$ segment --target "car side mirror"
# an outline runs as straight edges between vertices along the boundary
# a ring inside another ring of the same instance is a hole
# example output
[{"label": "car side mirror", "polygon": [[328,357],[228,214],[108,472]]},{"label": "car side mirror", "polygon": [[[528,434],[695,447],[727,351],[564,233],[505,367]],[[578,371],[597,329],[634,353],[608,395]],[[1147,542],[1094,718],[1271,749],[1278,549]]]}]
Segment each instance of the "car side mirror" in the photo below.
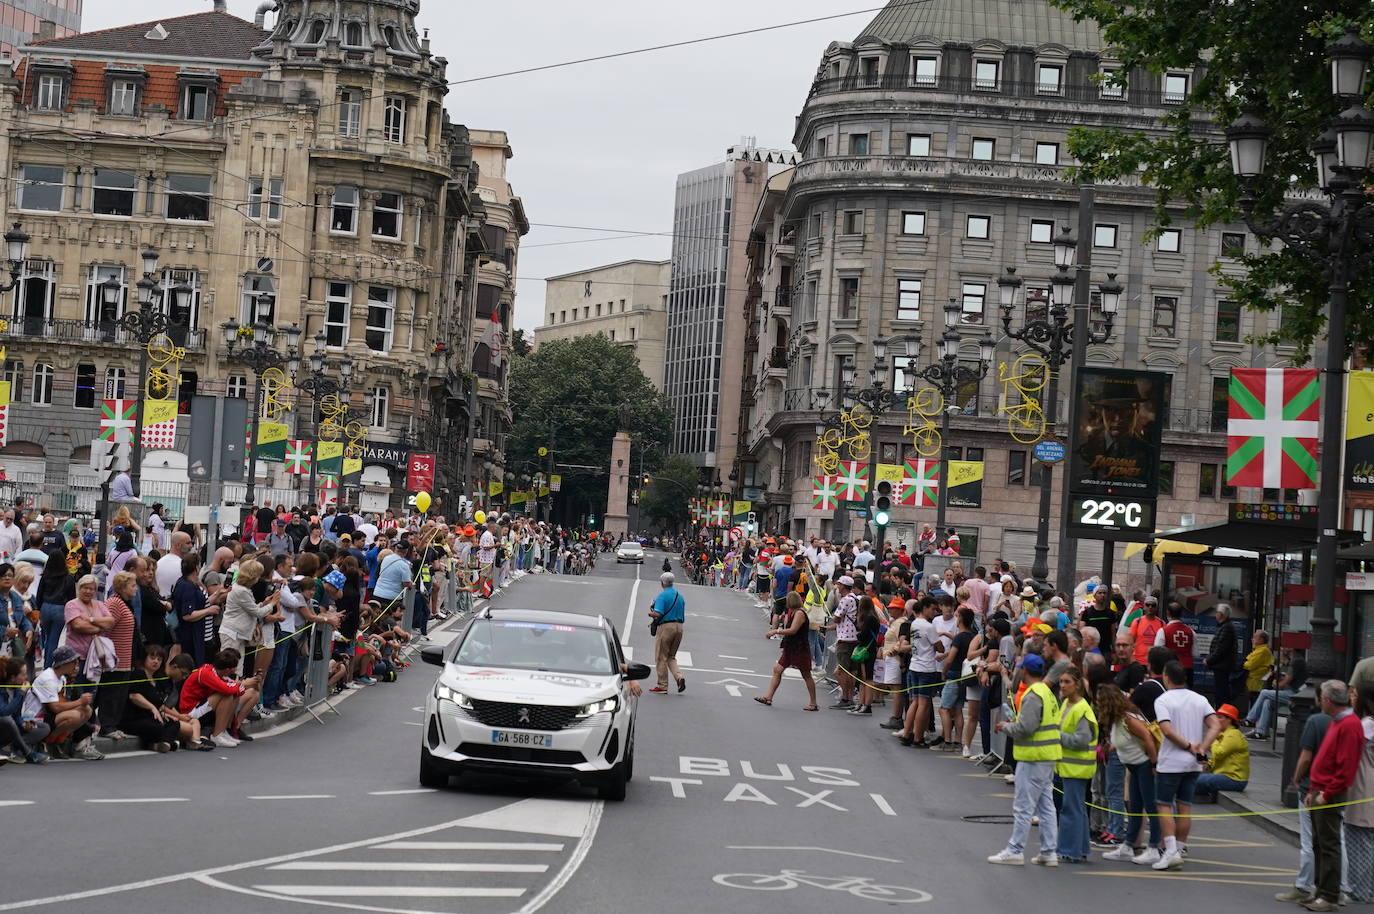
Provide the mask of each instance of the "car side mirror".
[{"label": "car side mirror", "polygon": [[647,665],[639,663],[630,663],[626,665],[626,671],[623,677],[627,680],[646,680],[652,673],[652,669]]},{"label": "car side mirror", "polygon": [[421,658],[424,663],[443,667],[445,661],[443,655],[444,650],[443,646],[437,645],[425,645],[421,651]]}]

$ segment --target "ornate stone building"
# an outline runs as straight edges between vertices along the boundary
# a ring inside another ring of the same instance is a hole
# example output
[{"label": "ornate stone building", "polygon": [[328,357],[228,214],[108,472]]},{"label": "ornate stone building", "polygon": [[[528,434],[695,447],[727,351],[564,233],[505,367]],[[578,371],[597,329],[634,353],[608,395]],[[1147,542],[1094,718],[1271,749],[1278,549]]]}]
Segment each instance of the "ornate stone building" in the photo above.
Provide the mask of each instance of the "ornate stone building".
[{"label": "ornate stone building", "polygon": [[[805,160],[774,180],[752,215],[751,252],[741,435],[742,484],[766,490],[766,526],[794,534],[857,535],[863,521],[836,530],[834,512],[812,508],[812,445],[848,371],[864,383],[874,365],[874,339],[890,341],[881,381],[899,390],[909,386],[908,371],[935,360],[947,301],[958,305],[961,360],[978,361],[978,339],[990,328],[998,344],[990,376],[957,392],[950,456],[984,463],[982,507],[950,507],[948,519],[965,537],[966,550],[986,559],[1007,558],[1029,569],[1035,536],[1040,465],[1007,434],[996,363],[1012,363],[1025,348],[1002,334],[998,280],[1008,265],[1025,281],[1012,327],[1045,315],[1053,266],[1051,239],[1076,219],[1079,190],[1069,177],[1068,131],[1077,124],[1159,131],[1164,113],[1184,98],[1199,72],[1121,72],[1092,23],[1078,23],[1045,0],[932,0],[890,4],[851,42],[834,42],[826,50],[799,116],[794,141]],[[1227,375],[1233,367],[1283,365],[1290,354],[1246,342],[1274,319],[1240,311],[1209,269],[1236,270],[1235,254],[1257,243],[1240,225],[1196,229],[1179,213],[1165,230],[1151,236],[1153,190],[1130,181],[1096,188],[1092,260],[1094,290],[1113,273],[1127,288],[1111,342],[1089,347],[1089,365],[1153,369],[1170,375],[1158,527],[1221,519],[1234,492],[1223,485]],[[902,410],[874,426],[881,462],[898,464],[913,451]],[[935,521],[935,508],[901,507],[889,532],[911,544],[916,524]],[[1100,566],[1101,546],[1084,542],[1077,567],[1086,575]],[[1295,501],[1293,492],[1265,495]],[[1137,559],[1127,573],[1144,572]]]},{"label": "ornate stone building", "polygon": [[[0,195],[7,223],[20,222],[33,239],[11,300],[6,372],[13,388],[8,444],[0,453],[10,477],[55,485],[88,483],[84,447],[95,434],[101,398],[138,397],[138,350],[116,322],[136,307],[143,249],[159,253],[152,279],[186,327],[177,389],[183,412],[176,447],[144,454],[146,480],[185,482],[186,411],[194,394],[246,397],[254,379],[227,355],[219,329],[226,320],[299,328],[305,357],[319,336],[332,365],[351,357],[350,406],[368,429],[369,455],[349,497],[400,505],[408,452],[438,454],[436,495],[462,495],[477,404],[505,394],[478,390],[481,279],[496,262],[508,305],[517,242],[493,244],[483,221],[493,204],[501,225],[510,223],[511,194],[499,167],[490,201],[472,134],[445,114],[446,64],[416,32],[417,0],[283,0],[262,5],[255,23],[215,11],[31,43],[0,86],[0,155],[11,178]],[[259,479],[282,501],[307,500],[280,466],[259,462]],[[313,437],[309,399],[301,395],[288,419],[294,437]],[[169,290],[183,283],[193,291],[183,304]]]}]

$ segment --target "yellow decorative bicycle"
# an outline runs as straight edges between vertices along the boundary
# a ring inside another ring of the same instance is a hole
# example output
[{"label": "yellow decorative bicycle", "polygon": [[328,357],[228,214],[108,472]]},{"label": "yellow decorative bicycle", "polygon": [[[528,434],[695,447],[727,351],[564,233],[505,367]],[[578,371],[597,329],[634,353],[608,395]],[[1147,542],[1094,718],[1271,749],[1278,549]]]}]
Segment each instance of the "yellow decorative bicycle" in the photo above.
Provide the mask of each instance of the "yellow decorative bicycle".
[{"label": "yellow decorative bicycle", "polygon": [[[820,437],[819,444],[823,460],[833,454],[835,468],[838,468],[838,453],[841,447],[847,447],[851,460],[866,461],[871,456],[871,440],[867,430],[873,423],[873,415],[865,410],[842,410],[839,419],[840,427],[827,429]],[[828,469],[824,472],[834,472]]]},{"label": "yellow decorative bicycle", "polygon": [[907,400],[908,417],[903,430],[903,436],[911,436],[913,448],[920,457],[930,458],[940,454],[942,446],[942,438],[937,420],[943,409],[943,398],[939,391],[933,388],[922,388]]},{"label": "yellow decorative bicycle", "polygon": [[[998,373],[1002,389],[1000,413],[1007,417],[1009,434],[1019,443],[1028,445],[1037,443],[1045,438],[1049,430],[1047,420],[1039,394],[1048,384],[1050,373],[1049,366],[1041,356],[1029,353],[1021,356],[1009,367],[1005,362],[999,364]],[[1012,391],[1017,395],[1016,405],[1008,405],[1012,399]]]}]

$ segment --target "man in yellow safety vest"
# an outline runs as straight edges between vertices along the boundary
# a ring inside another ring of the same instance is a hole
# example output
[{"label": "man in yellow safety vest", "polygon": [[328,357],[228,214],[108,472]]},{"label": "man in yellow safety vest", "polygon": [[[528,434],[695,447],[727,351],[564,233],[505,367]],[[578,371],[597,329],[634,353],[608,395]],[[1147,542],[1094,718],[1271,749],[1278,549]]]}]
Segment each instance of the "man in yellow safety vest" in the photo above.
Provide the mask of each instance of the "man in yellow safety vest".
[{"label": "man in yellow safety vest", "polygon": [[1013,743],[1013,756],[1016,761],[1012,832],[1005,849],[987,858],[991,864],[1024,865],[1024,850],[1033,818],[1038,815],[1040,851],[1030,862],[1051,867],[1058,866],[1057,843],[1057,819],[1053,796],[1053,782],[1056,766],[1062,757],[1059,703],[1044,681],[1046,666],[1043,657],[1028,653],[1021,662],[1023,676],[1028,685],[1021,699],[1015,722],[998,722],[996,730],[1005,731]]}]

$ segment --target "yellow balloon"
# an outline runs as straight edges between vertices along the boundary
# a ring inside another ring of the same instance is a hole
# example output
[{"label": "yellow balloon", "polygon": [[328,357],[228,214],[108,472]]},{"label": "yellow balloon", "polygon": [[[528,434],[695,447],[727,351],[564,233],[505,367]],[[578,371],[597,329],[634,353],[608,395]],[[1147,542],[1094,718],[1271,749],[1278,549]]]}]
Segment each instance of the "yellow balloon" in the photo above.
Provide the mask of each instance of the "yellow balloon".
[{"label": "yellow balloon", "polygon": [[484,511],[479,509],[474,514],[474,519],[477,524],[484,524],[486,521],[486,515]]},{"label": "yellow balloon", "polygon": [[427,512],[432,502],[431,495],[425,491],[421,491],[416,494],[415,499],[415,506],[423,513]]}]

